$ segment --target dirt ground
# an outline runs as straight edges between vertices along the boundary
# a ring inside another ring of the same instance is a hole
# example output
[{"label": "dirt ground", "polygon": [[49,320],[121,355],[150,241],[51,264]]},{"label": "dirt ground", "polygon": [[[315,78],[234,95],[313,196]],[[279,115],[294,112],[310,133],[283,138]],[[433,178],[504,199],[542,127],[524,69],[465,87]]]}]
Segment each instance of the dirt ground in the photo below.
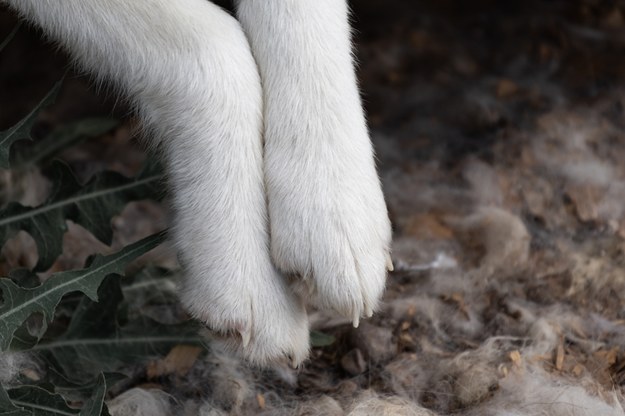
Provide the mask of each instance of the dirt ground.
[{"label": "dirt ground", "polygon": [[[146,367],[133,370],[133,380],[114,390],[109,404],[112,414],[160,415],[183,410],[188,414],[313,415],[624,415],[625,343],[625,2],[594,0],[513,1],[391,0],[384,2],[361,0],[353,2],[360,82],[394,230],[393,257],[396,269],[389,277],[383,310],[354,330],[349,322],[312,311],[314,329],[336,337],[332,345],[313,349],[311,358],[300,370],[281,368],[261,373],[216,351],[188,363],[184,378],[166,370],[152,377]],[[40,134],[65,121],[90,115],[111,114],[124,120],[116,132],[66,152],[64,157],[86,175],[104,167],[135,173],[144,157],[131,132],[135,121],[113,95],[90,87],[87,79],[71,72],[57,104],[45,112],[37,128]],[[0,56],[0,131],[23,116],[65,71],[67,59],[40,40],[37,30],[23,28],[14,42]],[[156,203],[139,203],[126,210],[116,227],[116,244],[121,245],[163,227],[164,209]],[[86,233],[76,232],[67,242],[64,267],[78,267],[93,244]],[[0,38],[9,32],[16,18],[5,11],[0,13]],[[5,254],[5,268],[27,261],[25,253]]]}]

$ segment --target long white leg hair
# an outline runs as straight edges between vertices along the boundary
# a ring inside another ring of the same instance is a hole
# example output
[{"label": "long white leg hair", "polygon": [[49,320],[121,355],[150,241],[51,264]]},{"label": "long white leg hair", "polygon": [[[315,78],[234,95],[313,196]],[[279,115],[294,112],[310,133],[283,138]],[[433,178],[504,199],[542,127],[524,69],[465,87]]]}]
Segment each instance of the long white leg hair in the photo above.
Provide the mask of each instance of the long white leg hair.
[{"label": "long white leg hair", "polygon": [[303,279],[299,288],[320,307],[332,309],[351,319],[356,327],[361,316],[370,316],[377,306],[385,285],[386,269],[393,269],[389,255],[391,230],[357,86],[352,59],[346,0],[237,0],[237,14],[247,34],[261,74],[264,95],[265,159],[273,260],[283,271],[301,275]]},{"label": "long white leg hair", "polygon": [[135,105],[141,117],[163,150],[173,193],[174,221],[173,236],[187,273],[181,296],[188,310],[214,330],[234,334],[230,341],[250,360],[261,365],[288,355],[295,364],[306,358],[308,349],[308,325],[305,309],[270,261],[266,201],[263,172],[262,126],[262,96],[259,75],[246,38],[238,22],[211,2],[199,0],[3,0],[22,15],[42,28],[46,34],[66,48],[78,64],[97,77],[114,83]]}]

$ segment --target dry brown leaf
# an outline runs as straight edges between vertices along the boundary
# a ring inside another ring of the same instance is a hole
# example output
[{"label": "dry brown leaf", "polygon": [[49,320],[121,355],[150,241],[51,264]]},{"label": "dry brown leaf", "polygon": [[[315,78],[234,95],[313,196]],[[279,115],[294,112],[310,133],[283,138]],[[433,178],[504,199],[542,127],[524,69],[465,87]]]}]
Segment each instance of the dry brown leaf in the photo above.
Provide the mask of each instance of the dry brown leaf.
[{"label": "dry brown leaf", "polygon": [[175,374],[178,376],[185,376],[192,367],[203,349],[199,347],[183,345],[178,345],[173,348],[165,358],[160,360],[149,363],[147,367],[147,379],[153,379],[160,376],[171,374]]},{"label": "dry brown leaf", "polygon": [[603,193],[600,189],[591,185],[585,184],[583,185],[569,185],[566,189],[566,193],[574,203],[578,218],[583,222],[594,221],[598,219],[598,206],[597,202],[600,201]]},{"label": "dry brown leaf", "polygon": [[30,380],[35,381],[39,381],[41,378],[40,374],[38,374],[35,370],[28,368],[26,368],[20,371],[22,375]]},{"label": "dry brown leaf", "polygon": [[596,351],[593,355],[598,359],[604,361],[606,367],[608,367],[612,365],[616,362],[618,354],[618,347],[615,347],[608,350],[600,350]]},{"label": "dry brown leaf", "polygon": [[265,396],[260,393],[259,392],[256,396],[257,403],[259,408],[261,409],[265,409],[266,405],[266,401],[264,397]]},{"label": "dry brown leaf", "polygon": [[456,292],[449,295],[445,295],[442,297],[443,301],[450,303],[454,303],[465,318],[465,319],[469,320],[470,318],[469,312],[463,297],[461,293]]},{"label": "dry brown leaf", "polygon": [[400,345],[404,348],[412,348],[416,347],[416,343],[412,336],[407,333],[403,333],[399,335],[399,337]]},{"label": "dry brown leaf", "polygon": [[554,51],[552,47],[546,43],[542,43],[539,47],[539,55],[542,62],[548,61],[548,60],[552,59],[554,55]]},{"label": "dry brown leaf", "polygon": [[508,355],[509,359],[512,361],[515,366],[520,368],[522,364],[522,358],[520,352],[517,350],[513,350],[515,351],[511,351]]},{"label": "dry brown leaf", "polygon": [[584,367],[580,364],[576,364],[571,371],[572,371],[572,373],[578,377],[583,373]]},{"label": "dry brown leaf", "polygon": [[562,371],[565,357],[564,346],[562,341],[561,339],[556,349],[555,360],[555,367],[557,371]]},{"label": "dry brown leaf", "polygon": [[618,29],[623,28],[624,24],[625,24],[625,20],[622,13],[618,8],[615,8],[604,17],[603,16],[602,23],[603,26],[612,29]]},{"label": "dry brown leaf", "polygon": [[518,85],[510,79],[501,79],[498,83],[496,89],[496,94],[498,98],[507,98],[517,93],[519,89]]},{"label": "dry brown leaf", "polygon": [[409,220],[405,230],[407,234],[423,238],[447,240],[453,238],[453,231],[441,222],[439,218],[433,214],[429,213],[419,214],[412,216]]},{"label": "dry brown leaf", "polygon": [[622,239],[625,239],[625,219],[621,219],[618,224],[618,228],[617,233]]},{"label": "dry brown leaf", "polygon": [[532,363],[547,362],[551,362],[553,358],[551,354],[538,354],[531,356],[528,361]]}]

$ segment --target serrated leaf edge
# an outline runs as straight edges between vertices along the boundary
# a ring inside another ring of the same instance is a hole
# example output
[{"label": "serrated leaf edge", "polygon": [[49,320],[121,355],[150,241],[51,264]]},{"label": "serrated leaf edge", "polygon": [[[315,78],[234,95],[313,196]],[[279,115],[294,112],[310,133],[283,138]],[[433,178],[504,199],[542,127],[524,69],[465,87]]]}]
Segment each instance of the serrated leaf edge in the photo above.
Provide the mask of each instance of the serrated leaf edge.
[{"label": "serrated leaf edge", "polygon": [[[77,277],[61,284],[53,287],[48,291],[44,292],[38,296],[34,297],[23,303],[17,308],[12,309],[6,313],[0,315],[0,319],[3,319],[11,315],[11,312],[18,311],[44,297],[78,281],[83,280],[109,266],[111,262],[106,262],[92,270],[89,270],[87,273],[78,275]],[[143,250],[143,245],[139,245],[134,249],[129,251],[120,257],[114,259],[116,262],[132,256],[137,251]],[[83,292],[93,301],[97,301],[97,293],[95,296],[91,296],[87,293]],[[20,288],[11,281],[10,282],[16,287]],[[37,290],[35,289],[26,289],[29,290]],[[5,284],[9,282],[5,280]],[[48,281],[53,278],[52,276]]]},{"label": "serrated leaf edge", "polygon": [[115,193],[129,189],[162,179],[162,175],[153,175],[148,177],[119,186],[93,192],[62,200],[51,204],[38,207],[21,214],[0,220],[0,226],[4,226],[13,222],[15,222],[60,208],[76,203],[93,198],[97,198],[108,194]]},{"label": "serrated leaf edge", "polygon": [[[41,109],[53,102],[61,87],[63,80],[61,80],[54,84],[53,88],[49,91],[34,109],[27,115],[18,122],[18,123],[7,130],[0,132],[0,147],[4,146],[7,141],[11,139],[13,135],[22,127],[28,123],[34,120],[34,118]],[[2,137],[3,134],[7,134],[3,138]]]},{"label": "serrated leaf edge", "polygon": [[22,22],[18,22],[12,30],[8,35],[0,44],[0,51],[1,51],[6,47],[16,34],[20,28],[22,24]]}]

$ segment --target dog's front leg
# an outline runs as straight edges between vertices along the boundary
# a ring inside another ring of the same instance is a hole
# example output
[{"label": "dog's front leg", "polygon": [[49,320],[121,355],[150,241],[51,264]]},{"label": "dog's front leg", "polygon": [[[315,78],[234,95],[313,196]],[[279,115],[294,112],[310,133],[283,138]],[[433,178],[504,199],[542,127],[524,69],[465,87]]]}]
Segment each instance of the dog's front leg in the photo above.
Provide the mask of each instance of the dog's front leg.
[{"label": "dog's front leg", "polygon": [[148,128],[160,142],[168,169],[169,181],[173,190],[174,222],[173,235],[187,273],[181,297],[191,313],[214,329],[230,336],[230,341],[251,361],[262,364],[287,356],[297,364],[306,357],[308,349],[308,330],[306,312],[297,297],[289,291],[284,280],[271,263],[262,162],[262,101],[259,75],[246,38],[238,22],[213,4],[202,0],[7,0],[8,4],[36,24],[68,50],[77,63],[98,77],[112,82],[132,100]]},{"label": "dog's front leg", "polygon": [[298,289],[306,291],[319,307],[332,309],[350,318],[356,326],[361,316],[370,316],[378,303],[384,288],[387,268],[392,268],[389,255],[391,232],[386,208],[375,166],[373,154],[359,95],[352,60],[347,6],[345,0],[238,0],[237,14],[250,41],[262,77],[265,108],[265,170],[269,204],[272,255],[277,266],[286,272],[301,275]]}]

